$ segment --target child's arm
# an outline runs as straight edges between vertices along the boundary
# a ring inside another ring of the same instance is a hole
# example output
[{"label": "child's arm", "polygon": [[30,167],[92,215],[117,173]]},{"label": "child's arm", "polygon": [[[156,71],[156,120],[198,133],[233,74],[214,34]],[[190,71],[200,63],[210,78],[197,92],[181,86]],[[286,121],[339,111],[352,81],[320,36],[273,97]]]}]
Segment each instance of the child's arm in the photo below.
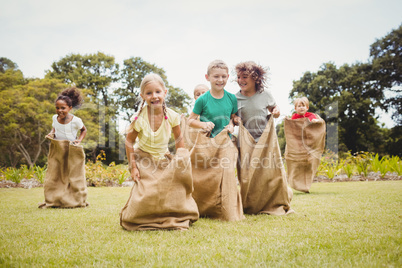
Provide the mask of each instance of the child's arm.
[{"label": "child's arm", "polygon": [[81,142],[84,138],[86,136],[87,130],[85,126],[84,125],[81,129],[81,132],[79,138],[74,141],[73,143],[76,145],[80,144]]},{"label": "child's arm", "polygon": [[234,132],[234,118],[237,117],[235,114],[232,114],[231,117],[231,119],[229,123],[225,128],[228,129],[229,132],[232,133]]},{"label": "child's arm", "polygon": [[128,133],[125,141],[126,153],[128,161],[129,170],[131,174],[132,181],[136,181],[140,180],[140,174],[135,162],[134,145],[135,141],[137,137],[138,133],[133,128],[132,132]]},{"label": "child's arm", "polygon": [[45,138],[53,139],[55,136],[55,128],[52,128],[51,132],[46,135]]},{"label": "child's arm", "polygon": [[280,111],[278,106],[273,107],[269,108],[269,110],[273,116],[274,118],[278,118],[280,115]]},{"label": "child's arm", "polygon": [[241,121],[241,118],[239,116],[235,115],[234,114],[233,121],[234,125],[238,125]]},{"label": "child's arm", "polygon": [[184,148],[184,143],[183,138],[181,132],[180,125],[178,125],[172,128],[172,130],[174,135],[175,141],[176,151],[179,148]]},{"label": "child's arm", "polygon": [[213,122],[202,122],[198,120],[197,119],[199,115],[198,115],[193,112],[192,111],[189,117],[188,122],[189,126],[196,128],[200,128],[205,131],[208,132],[212,131],[212,130],[214,127],[215,126]]}]

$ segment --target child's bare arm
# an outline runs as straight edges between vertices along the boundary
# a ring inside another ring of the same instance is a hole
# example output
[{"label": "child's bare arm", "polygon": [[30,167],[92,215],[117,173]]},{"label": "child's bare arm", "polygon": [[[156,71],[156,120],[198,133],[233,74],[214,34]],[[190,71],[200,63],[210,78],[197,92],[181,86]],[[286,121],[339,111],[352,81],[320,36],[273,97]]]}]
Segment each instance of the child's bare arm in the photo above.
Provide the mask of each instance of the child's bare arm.
[{"label": "child's bare arm", "polygon": [[137,133],[134,129],[129,133],[128,132],[125,143],[126,153],[128,161],[129,170],[131,174],[132,181],[136,181],[140,180],[140,174],[135,162],[134,145],[136,139],[138,135],[138,131]]},{"label": "child's bare arm", "polygon": [[228,129],[229,132],[232,133],[234,132],[234,119],[236,116],[237,115],[233,114],[231,115],[231,119],[229,123],[225,128]]},{"label": "child's bare arm", "polygon": [[196,128],[200,128],[207,132],[211,132],[214,127],[215,126],[213,122],[202,122],[196,119],[200,116],[192,112],[191,113],[188,120],[188,124],[192,127]]},{"label": "child's bare arm", "polygon": [[84,138],[86,136],[87,130],[85,126],[83,126],[80,131],[81,131],[80,134],[79,138],[74,141],[74,144],[78,145],[78,144],[82,143],[81,142]]},{"label": "child's bare arm", "polygon": [[180,127],[180,125],[178,125],[172,128],[172,130],[174,135],[175,141],[176,151],[179,148],[184,148],[184,143]]}]

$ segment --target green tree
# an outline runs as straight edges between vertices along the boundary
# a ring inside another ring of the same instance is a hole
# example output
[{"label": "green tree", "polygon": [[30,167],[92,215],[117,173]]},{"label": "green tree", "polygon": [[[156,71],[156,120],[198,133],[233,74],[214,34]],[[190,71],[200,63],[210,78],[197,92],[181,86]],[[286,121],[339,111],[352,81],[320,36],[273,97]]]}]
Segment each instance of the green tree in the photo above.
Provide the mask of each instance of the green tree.
[{"label": "green tree", "polygon": [[7,89],[0,91],[0,120],[2,123],[0,127],[0,134],[2,138],[1,144],[1,148],[8,151],[7,156],[2,156],[9,165],[14,166],[19,163],[22,158],[31,167],[39,161],[43,163],[47,153],[47,149],[45,135],[51,131],[51,118],[54,113],[54,101],[60,91],[67,86],[58,80],[42,79],[44,80],[33,80],[24,85],[16,85]]},{"label": "green tree", "polygon": [[140,85],[142,80],[146,75],[150,73],[154,73],[159,74],[167,85],[167,78],[163,69],[158,67],[154,64],[149,63],[145,61],[139,57],[131,57],[131,58],[124,60],[122,68],[120,72],[120,83],[123,86],[114,91],[117,103],[120,107],[120,111],[124,114],[124,118],[129,121],[131,117],[138,108],[141,101],[140,95]]},{"label": "green tree", "polygon": [[91,158],[95,159],[101,147],[105,149],[110,162],[116,156],[116,148],[109,145],[109,139],[112,138],[111,145],[115,144],[114,139],[119,135],[115,125],[118,115],[117,107],[113,97],[113,91],[112,87],[114,82],[118,81],[119,65],[115,63],[115,57],[99,52],[95,54],[79,55],[81,54],[71,54],[52,64],[52,70],[47,71],[46,77],[60,79],[64,82],[70,84],[75,84],[78,88],[87,89],[85,92],[87,99],[87,107],[90,107],[92,118],[90,123],[96,123],[100,128],[100,132],[97,129],[94,133],[100,133],[96,147],[92,152]]},{"label": "green tree", "polygon": [[191,99],[187,93],[183,90],[181,88],[177,88],[172,86],[168,86],[168,93],[166,99],[166,106],[174,110],[179,113],[182,113],[187,114],[188,112],[187,110],[191,103]]},{"label": "green tree", "polygon": [[402,125],[402,96],[401,92],[402,74],[402,24],[396,29],[392,30],[389,34],[373,43],[370,47],[370,55],[372,62],[372,79],[379,90],[385,91],[387,97],[384,102],[384,108],[393,110],[392,118],[396,121],[398,125]]},{"label": "green tree", "polygon": [[[375,151],[378,149],[376,145],[384,139],[380,128],[377,123],[377,117],[375,113],[375,109],[380,106],[384,96],[382,91],[377,89],[370,81],[371,69],[371,65],[358,63],[350,66],[346,64],[342,66],[338,69],[333,63],[326,63],[321,66],[320,70],[316,73],[306,72],[300,80],[294,82],[290,97],[292,99],[300,95],[304,95],[309,99],[311,112],[318,113],[327,123],[327,130],[332,128],[333,124],[337,124],[338,128],[339,147],[330,149],[344,151],[350,150],[354,152],[361,151]],[[337,116],[328,116],[329,112],[337,108]]]}]

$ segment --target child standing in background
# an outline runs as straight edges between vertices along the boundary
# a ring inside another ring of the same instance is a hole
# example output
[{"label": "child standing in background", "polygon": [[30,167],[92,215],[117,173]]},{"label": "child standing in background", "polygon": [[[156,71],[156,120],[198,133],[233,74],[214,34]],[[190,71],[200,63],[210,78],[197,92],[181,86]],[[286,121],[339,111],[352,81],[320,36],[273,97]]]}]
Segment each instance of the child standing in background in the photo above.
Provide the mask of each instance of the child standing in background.
[{"label": "child standing in background", "polygon": [[202,95],[210,89],[205,85],[203,84],[201,84],[197,85],[194,89],[194,99],[196,100]]},{"label": "child standing in background", "polygon": [[[49,138],[53,138],[57,140],[68,140],[72,142],[76,145],[80,144],[84,137],[86,136],[87,130],[82,121],[79,117],[70,114],[70,111],[75,107],[79,107],[82,102],[82,97],[79,91],[76,87],[68,88],[61,93],[56,100],[55,105],[57,114],[53,115],[52,131],[46,136]],[[77,133],[80,129],[80,134],[77,139]]]},{"label": "child standing in background", "polygon": [[[161,77],[156,74],[148,74],[143,79],[140,86],[140,95],[143,100],[139,110],[129,127],[126,139],[126,150],[131,176],[135,183],[132,189],[129,199],[120,214],[120,225],[127,230],[188,229],[190,224],[198,219],[198,211],[196,203],[192,197],[193,185],[189,154],[188,150],[183,148],[184,144],[182,138],[180,126],[180,115],[166,107],[165,100],[167,90]],[[168,145],[172,131],[175,139],[176,151],[175,158],[169,154]],[[138,143],[135,142],[138,136]]]},{"label": "child standing in background", "polygon": [[[229,76],[228,71],[228,66],[222,60],[215,60],[209,64],[205,77],[211,83],[211,89],[196,100],[192,113],[190,114],[188,122],[191,127],[200,128],[207,132],[211,132],[211,137],[215,137],[219,133],[226,128],[227,128],[231,134],[233,131],[233,123],[232,119],[237,111],[237,101],[235,96],[224,89]],[[200,121],[196,120],[200,115]]]},{"label": "child standing in background", "polygon": [[294,101],[295,109],[296,113],[293,114],[291,118],[292,120],[294,119],[305,118],[305,117],[309,119],[311,122],[316,123],[320,121],[314,113],[312,113],[308,112],[309,106],[309,102],[307,98],[306,97],[302,97],[300,98],[296,98]]},{"label": "child standing in background", "polygon": [[[84,207],[88,205],[86,201],[87,191],[86,187],[85,166],[85,156],[83,148],[80,144],[88,131],[80,118],[70,113],[73,107],[79,107],[82,102],[82,97],[80,92],[75,86],[64,90],[57,98],[55,104],[57,114],[53,116],[53,128],[46,138],[51,140],[48,158],[48,168],[46,174],[44,185],[45,202],[39,205],[40,208],[55,207],[69,208],[76,207]],[[79,137],[77,138],[78,131],[80,131]]]}]

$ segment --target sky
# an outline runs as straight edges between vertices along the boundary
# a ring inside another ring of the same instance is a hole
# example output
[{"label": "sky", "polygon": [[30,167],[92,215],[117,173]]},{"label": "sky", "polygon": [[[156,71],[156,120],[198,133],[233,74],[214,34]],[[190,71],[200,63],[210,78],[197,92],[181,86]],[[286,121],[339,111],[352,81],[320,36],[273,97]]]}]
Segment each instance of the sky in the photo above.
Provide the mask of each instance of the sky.
[{"label": "sky", "polygon": [[[73,0],[65,1],[43,0],[0,0],[0,57],[6,57],[16,63],[25,76],[43,78],[52,63],[72,53],[84,55],[102,52],[115,57],[117,63],[122,64],[125,59],[139,57],[164,69],[170,85],[184,89],[191,97],[195,85],[202,83],[209,85],[205,78],[207,66],[212,60],[219,59],[227,62],[231,75],[225,89],[235,94],[239,89],[232,71],[237,63],[251,60],[269,69],[269,87],[283,115],[291,115],[293,107],[288,97],[294,81],[300,79],[306,71],[317,72],[323,63],[332,62],[338,66],[368,61],[370,45],[402,24],[402,1],[398,0],[250,0],[246,1],[208,0],[197,1],[181,0],[111,0]],[[390,128],[394,124],[385,114],[381,119]]]}]

